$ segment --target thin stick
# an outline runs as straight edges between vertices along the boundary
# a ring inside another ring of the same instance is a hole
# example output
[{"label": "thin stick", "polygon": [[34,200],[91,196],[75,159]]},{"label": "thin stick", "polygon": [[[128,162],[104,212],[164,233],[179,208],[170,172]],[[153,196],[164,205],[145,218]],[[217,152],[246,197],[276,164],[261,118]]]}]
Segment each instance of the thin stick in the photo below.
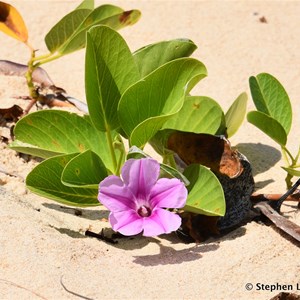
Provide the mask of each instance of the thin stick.
[{"label": "thin stick", "polygon": [[93,300],[93,298],[89,298],[81,295],[72,291],[68,289],[67,289],[62,280],[63,279],[63,275],[62,274],[60,281],[60,283],[64,289],[66,291],[71,294],[81,298],[84,299],[89,300]]},{"label": "thin stick", "polygon": [[11,281],[3,279],[0,279],[0,281],[4,282],[4,283],[12,285],[16,287],[27,291],[33,294],[42,299],[46,300],[48,299],[35,292],[22,286],[15,283]]},{"label": "thin stick", "polygon": [[300,177],[292,187],[291,189],[290,189],[284,194],[275,202],[270,202],[270,204],[275,211],[279,212],[282,204],[286,199],[286,198],[294,193],[300,184]]}]

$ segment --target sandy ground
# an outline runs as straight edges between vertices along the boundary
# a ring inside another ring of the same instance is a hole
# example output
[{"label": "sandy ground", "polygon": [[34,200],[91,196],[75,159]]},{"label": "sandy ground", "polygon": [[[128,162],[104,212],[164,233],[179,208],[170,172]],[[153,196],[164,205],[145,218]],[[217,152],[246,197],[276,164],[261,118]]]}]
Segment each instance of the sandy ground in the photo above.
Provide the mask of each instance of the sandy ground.
[{"label": "sandy ground", "polygon": [[[174,234],[157,238],[135,238],[131,240],[120,240],[116,246],[86,237],[82,234],[88,227],[97,232],[110,225],[100,220],[107,217],[108,212],[99,208],[82,210],[82,216],[76,216],[74,210],[32,194],[26,190],[23,178],[0,174],[0,299],[76,299],[80,295],[90,299],[269,299],[280,291],[259,290],[259,284],[289,285],[300,295],[300,276],[299,245],[272,227],[263,226],[253,222],[234,231],[221,239],[211,239],[201,244],[183,244]],[[139,23],[121,31],[132,50],[157,41],[183,37],[192,39],[199,47],[194,55],[208,67],[209,76],[198,84],[192,94],[210,96],[219,102],[226,110],[235,98],[243,91],[247,91],[249,96],[248,77],[263,72],[269,72],[280,80],[290,95],[294,110],[294,120],[288,146],[294,153],[299,145],[300,43],[300,1],[129,1],[109,1],[126,9],[136,8],[141,10],[143,15]],[[231,140],[251,161],[258,192],[279,193],[285,190],[284,173],[280,167],[283,163],[277,145],[246,121],[239,131]],[[42,38],[55,22],[77,5],[80,1],[10,1],[23,15],[29,30],[31,43],[42,52],[46,50]],[[84,51],[80,51],[44,66],[57,86],[63,86],[70,95],[84,100]],[[26,102],[13,99],[11,95],[26,95],[26,87],[23,79],[0,76],[0,107],[8,107],[14,103],[25,106]],[[35,161],[27,162],[1,143],[0,167],[23,177],[34,167]],[[29,53],[24,46],[0,33],[0,58],[26,63]],[[295,205],[289,204],[284,207],[286,217],[300,225],[300,214]],[[8,135],[8,128],[0,128],[0,135]],[[244,287],[248,282],[254,285],[250,292]],[[268,23],[258,21],[263,15]],[[78,295],[67,292],[61,283],[69,290]],[[249,111],[254,105],[249,100]]]}]

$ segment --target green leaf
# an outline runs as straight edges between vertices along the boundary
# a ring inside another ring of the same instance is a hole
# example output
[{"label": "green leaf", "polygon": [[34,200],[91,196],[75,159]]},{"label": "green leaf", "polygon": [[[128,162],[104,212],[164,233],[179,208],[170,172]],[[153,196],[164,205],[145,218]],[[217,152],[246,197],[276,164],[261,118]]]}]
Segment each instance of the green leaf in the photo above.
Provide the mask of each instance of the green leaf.
[{"label": "green leaf", "polygon": [[141,76],[144,77],[162,65],[177,58],[186,57],[190,56],[198,47],[190,40],[186,39],[174,39],[176,40],[164,41],[160,42],[146,46],[134,52],[133,56],[136,63],[139,69]]},{"label": "green leaf", "polygon": [[140,13],[138,10],[124,11],[120,8],[115,6],[109,5],[104,5],[97,8],[91,12],[83,22],[76,30],[72,36],[57,50],[59,53],[64,54],[70,53],[85,47],[86,43],[86,32],[94,26],[99,25],[105,25],[110,27],[115,30],[118,30],[129,25],[132,25],[137,22],[140,17]]},{"label": "green leaf", "polygon": [[45,37],[45,42],[48,49],[51,53],[55,53],[72,35],[84,20],[90,13],[92,11],[89,9],[76,9],[65,16],[49,31]]},{"label": "green leaf", "polygon": [[286,132],[279,122],[273,118],[266,114],[258,111],[252,111],[247,114],[247,121],[254,125],[266,134],[276,142],[283,146],[286,145],[287,140],[287,136]]},{"label": "green leaf", "polygon": [[88,117],[81,117],[76,114],[64,111],[52,110],[46,110],[31,113],[18,121],[15,127],[14,132],[16,139],[10,146],[13,150],[45,158],[60,154],[67,154],[80,152],[84,152],[87,150],[91,150],[99,156],[109,170],[113,170],[113,165],[111,160],[109,147],[108,147],[105,133],[97,131]]},{"label": "green leaf", "polygon": [[252,97],[255,104],[257,110],[268,115],[277,121],[284,129],[287,136],[290,130],[292,121],[292,110],[290,101],[288,96],[284,88],[276,78],[269,74],[265,73],[261,73],[255,77],[251,76],[249,80]]},{"label": "green leaf", "polygon": [[98,190],[94,188],[84,188],[80,187],[78,188],[65,186],[61,181],[61,176],[65,166],[78,154],[63,155],[50,158],[37,165],[27,176],[26,181],[27,188],[33,192],[43,197],[45,197],[66,205],[86,207],[89,206],[96,206],[100,204],[97,198]]},{"label": "green leaf", "polygon": [[86,44],[86,32],[93,26],[102,24],[107,25],[117,30],[129,25],[136,23],[140,17],[140,11],[136,10],[125,11],[117,6],[106,4],[93,9],[94,4],[93,1],[83,1],[76,9],[65,16],[55,25],[52,28],[47,34],[45,38],[45,42],[50,52],[53,53],[58,52],[61,56],[84,48]]},{"label": "green leaf", "polygon": [[98,185],[104,178],[108,176],[107,170],[100,157],[96,154],[90,150],[84,152],[71,159],[65,167],[63,171],[61,179],[63,184],[69,186],[79,187],[92,188],[98,189]]},{"label": "green leaf", "polygon": [[108,128],[113,129],[119,127],[119,121],[117,113],[118,104],[121,96],[128,87],[139,79],[139,73],[135,64],[131,53],[125,41],[117,32],[110,28],[105,26],[97,26],[88,31],[87,38],[86,60],[85,67],[85,75],[86,95],[90,116],[96,128],[105,132]]},{"label": "green leaf", "polygon": [[227,133],[228,137],[229,138],[235,134],[241,125],[245,117],[247,108],[247,95],[245,92],[241,94],[238,97],[232,104],[228,110],[225,115],[225,120],[227,129]]},{"label": "green leaf", "polygon": [[[174,168],[173,168],[168,165],[161,163],[160,164],[160,169],[171,176],[172,177],[176,178],[182,181],[186,186],[189,185],[189,182],[187,178],[180,172]],[[136,146],[134,146],[130,148],[127,155],[127,160],[131,158],[135,159],[146,158],[146,157],[151,158],[151,156],[147,154]]]},{"label": "green leaf", "polygon": [[171,129],[188,132],[201,133],[215,134],[221,124],[223,112],[219,104],[212,99],[208,97],[200,96],[186,96],[183,106],[179,112],[173,116],[163,125],[162,129]]},{"label": "green leaf", "polygon": [[191,58],[181,58],[165,64],[127,89],[123,95],[119,103],[118,114],[121,126],[126,135],[130,137],[130,144],[135,145],[142,148],[148,140],[152,137],[161,129],[165,122],[169,119],[181,109],[186,95],[197,82],[206,76],[207,72],[205,66],[200,62]]},{"label": "green leaf", "polygon": [[300,170],[294,169],[296,168],[286,167],[280,167],[283,169],[289,174],[293,176],[300,177]]},{"label": "green leaf", "polygon": [[77,9],[88,9],[93,10],[94,8],[94,0],[83,0],[81,4],[80,5],[75,8]]},{"label": "green leaf", "polygon": [[219,181],[215,175],[207,168],[203,166],[194,164],[190,165],[185,169],[184,174],[188,179],[190,181],[190,185],[187,187],[188,191],[188,196],[186,204],[184,210],[198,214],[202,214],[212,216],[224,216],[225,212],[226,205],[225,200],[223,189]]}]

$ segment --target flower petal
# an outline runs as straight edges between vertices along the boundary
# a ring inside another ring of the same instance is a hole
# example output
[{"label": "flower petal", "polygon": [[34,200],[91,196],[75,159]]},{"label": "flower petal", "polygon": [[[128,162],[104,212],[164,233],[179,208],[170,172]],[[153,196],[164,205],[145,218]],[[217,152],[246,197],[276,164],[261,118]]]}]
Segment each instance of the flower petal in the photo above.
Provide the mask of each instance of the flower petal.
[{"label": "flower petal", "polygon": [[181,218],[176,214],[163,209],[156,209],[151,216],[152,217],[144,218],[143,230],[144,228],[143,235],[146,236],[155,236],[166,233],[171,233],[169,232],[175,231],[180,227],[181,223]]},{"label": "flower petal", "polygon": [[135,235],[141,232],[143,228],[143,218],[139,217],[135,211],[131,210],[126,210],[128,211],[111,213],[109,219],[110,222],[112,226],[113,230],[117,231],[126,236]]},{"label": "flower petal", "polygon": [[160,178],[157,182],[151,191],[150,196],[150,202],[152,207],[157,207],[155,206],[166,208],[180,208],[184,207],[187,197],[187,190],[182,182],[178,179],[174,178],[170,179],[166,178]]},{"label": "flower petal", "polygon": [[112,212],[116,212],[131,209],[135,209],[134,197],[129,189],[118,176],[111,175],[105,178],[99,185],[99,190],[98,199],[100,203],[101,203]]},{"label": "flower petal", "polygon": [[155,184],[159,176],[160,169],[160,165],[156,160],[148,158],[141,159],[130,159],[126,161],[122,169],[122,177],[124,182],[129,188],[136,197],[137,198],[146,199],[149,195],[150,191]]}]

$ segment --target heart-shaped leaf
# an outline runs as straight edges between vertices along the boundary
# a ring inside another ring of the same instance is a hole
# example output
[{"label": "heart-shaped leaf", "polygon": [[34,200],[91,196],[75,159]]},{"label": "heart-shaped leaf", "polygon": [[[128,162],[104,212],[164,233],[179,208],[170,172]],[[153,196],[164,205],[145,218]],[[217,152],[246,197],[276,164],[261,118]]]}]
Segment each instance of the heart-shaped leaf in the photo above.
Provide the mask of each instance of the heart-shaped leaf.
[{"label": "heart-shaped leaf", "polygon": [[90,150],[84,152],[71,159],[65,167],[63,171],[61,179],[64,185],[77,187],[92,188],[98,189],[98,185],[104,178],[108,176],[107,170],[100,157],[96,154]]},{"label": "heart-shaped leaf", "polygon": [[222,119],[223,112],[219,104],[212,99],[208,97],[200,96],[186,96],[183,106],[179,112],[173,116],[163,125],[162,129],[171,129],[188,132],[201,133],[215,134],[220,126]]},{"label": "heart-shaped leaf", "polygon": [[86,97],[90,115],[93,122],[97,129],[104,131],[119,127],[119,121],[117,113],[117,108],[121,95],[128,87],[139,79],[139,73],[134,61],[131,53],[124,39],[114,30],[106,26],[97,26],[89,30],[87,36],[87,41],[85,73]]},{"label": "heart-shaped leaf", "polygon": [[[24,117],[18,121],[14,130],[16,140],[10,146],[13,150],[45,158],[60,154],[68,154],[72,153],[83,152],[87,150],[91,150],[99,156],[104,163],[107,169],[113,170],[109,147],[108,147],[105,133],[96,130],[88,117],[81,117],[76,114],[64,111],[52,110],[45,110],[32,113]],[[112,133],[115,137],[117,135]]]},{"label": "heart-shaped leaf", "polygon": [[186,95],[197,82],[206,76],[207,72],[205,66],[200,62],[191,58],[180,58],[165,64],[148,75],[127,89],[120,101],[118,109],[118,114],[121,126],[126,135],[130,137],[130,144],[135,145],[142,148],[148,140],[149,140],[160,130],[164,123],[181,109]]},{"label": "heart-shaped leaf", "polygon": [[140,71],[141,77],[144,77],[162,65],[177,58],[186,57],[190,56],[198,47],[190,40],[186,39],[174,39],[176,40],[164,41],[160,42],[146,46],[134,52],[133,56],[136,63]]},{"label": "heart-shaped leaf", "polygon": [[219,181],[215,175],[207,168],[203,166],[194,164],[189,166],[185,169],[184,174],[188,179],[190,181],[190,185],[187,187],[188,191],[188,196],[186,204],[184,208],[185,211],[212,216],[224,216],[226,207],[225,199],[223,189]]},{"label": "heart-shaped leaf", "polygon": [[285,130],[279,122],[273,118],[266,114],[259,111],[252,111],[247,114],[247,118],[248,122],[249,122],[257,127],[271,138],[278,143],[283,146],[286,145],[287,139],[287,135]]},{"label": "heart-shaped leaf", "polygon": [[268,115],[274,119],[281,124],[287,136],[290,130],[292,121],[292,110],[290,101],[288,96],[284,88],[281,84],[276,78],[269,74],[265,73],[261,73],[255,77],[253,75],[249,80],[252,97],[255,104],[257,110]]},{"label": "heart-shaped leaf", "polygon": [[228,110],[225,115],[225,119],[227,130],[227,134],[228,138],[229,138],[235,134],[241,125],[244,119],[246,114],[247,104],[247,95],[245,92],[241,94],[238,97],[232,104]]},{"label": "heart-shaped leaf", "polygon": [[26,187],[33,192],[39,195],[56,201],[63,204],[73,206],[79,206],[84,207],[101,205],[97,199],[98,190],[94,188],[68,187],[61,182],[61,176],[65,167],[77,154],[70,154],[68,155],[61,155],[50,158],[37,165],[28,175],[26,179]]},{"label": "heart-shaped leaf", "polygon": [[27,43],[28,38],[28,34],[26,26],[22,17],[16,8],[15,8],[11,5],[4,2],[0,1],[0,31],[1,31],[10,36],[22,42]]}]

